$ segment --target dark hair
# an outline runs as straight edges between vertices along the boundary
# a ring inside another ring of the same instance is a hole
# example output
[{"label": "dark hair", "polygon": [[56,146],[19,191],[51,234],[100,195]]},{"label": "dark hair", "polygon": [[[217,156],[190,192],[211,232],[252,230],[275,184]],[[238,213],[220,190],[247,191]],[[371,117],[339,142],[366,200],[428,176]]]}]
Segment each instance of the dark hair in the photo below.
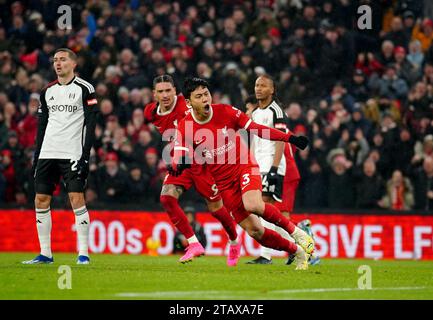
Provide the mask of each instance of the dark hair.
[{"label": "dark hair", "polygon": [[170,83],[175,87],[174,81],[172,77],[169,75],[160,75],[162,76],[158,76],[153,79],[153,89],[155,89],[156,85],[156,84],[166,82]]},{"label": "dark hair", "polygon": [[209,85],[207,81],[203,79],[196,77],[192,78],[186,78],[184,82],[184,95],[186,99],[189,99],[192,92],[198,88],[199,87],[204,87],[209,89]]},{"label": "dark hair", "polygon": [[59,52],[67,52],[69,56],[72,60],[77,61],[78,58],[76,53],[70,49],[68,48],[61,48],[57,49],[54,53],[54,55]]},{"label": "dark hair", "polygon": [[259,77],[267,79],[271,81],[274,88],[275,90],[275,82],[273,78],[268,74],[263,74],[261,75],[257,78],[261,78]]}]

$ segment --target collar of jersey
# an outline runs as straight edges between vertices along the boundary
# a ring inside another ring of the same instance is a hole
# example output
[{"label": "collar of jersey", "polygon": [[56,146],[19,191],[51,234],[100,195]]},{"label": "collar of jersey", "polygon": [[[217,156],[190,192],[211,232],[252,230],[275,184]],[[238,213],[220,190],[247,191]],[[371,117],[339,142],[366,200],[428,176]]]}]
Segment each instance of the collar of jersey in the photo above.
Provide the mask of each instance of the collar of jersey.
[{"label": "collar of jersey", "polygon": [[256,109],[259,109],[264,110],[268,108],[270,106],[276,101],[274,100],[273,100],[264,108],[257,107]]},{"label": "collar of jersey", "polygon": [[199,120],[195,118],[194,112],[192,109],[191,114],[192,116],[194,121],[198,123],[199,124],[205,124],[207,123],[212,119],[213,115],[213,110],[212,105],[208,105],[210,106],[210,115],[208,119],[204,121],[199,121]]},{"label": "collar of jersey", "polygon": [[72,83],[73,83],[73,82],[76,78],[76,76],[74,76],[71,81],[65,84],[61,84],[58,80],[57,84],[61,86],[66,86]]},{"label": "collar of jersey", "polygon": [[173,105],[170,109],[164,112],[161,112],[160,106],[158,103],[157,110],[157,114],[161,116],[164,116],[170,114],[174,109],[177,103],[177,96],[175,96],[174,100]]}]

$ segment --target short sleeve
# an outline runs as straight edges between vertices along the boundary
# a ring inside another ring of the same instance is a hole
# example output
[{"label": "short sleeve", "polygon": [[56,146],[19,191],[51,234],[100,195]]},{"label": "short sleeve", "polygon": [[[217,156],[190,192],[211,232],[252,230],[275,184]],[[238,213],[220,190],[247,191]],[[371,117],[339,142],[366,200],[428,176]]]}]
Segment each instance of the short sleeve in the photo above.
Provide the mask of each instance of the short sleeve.
[{"label": "short sleeve", "polygon": [[83,105],[86,112],[95,112],[99,111],[98,102],[95,91],[92,85],[88,83],[84,84],[80,82],[81,83],[77,83],[81,86],[82,90],[82,93]]},{"label": "short sleeve", "polygon": [[271,105],[270,108],[272,110],[273,114],[273,118],[274,128],[284,132],[287,132],[287,118],[284,113],[282,109],[278,106]]},{"label": "short sleeve", "polygon": [[235,107],[228,105],[227,104],[226,108],[229,118],[233,119],[235,123],[236,129],[247,129],[251,122],[251,119],[243,112]]}]

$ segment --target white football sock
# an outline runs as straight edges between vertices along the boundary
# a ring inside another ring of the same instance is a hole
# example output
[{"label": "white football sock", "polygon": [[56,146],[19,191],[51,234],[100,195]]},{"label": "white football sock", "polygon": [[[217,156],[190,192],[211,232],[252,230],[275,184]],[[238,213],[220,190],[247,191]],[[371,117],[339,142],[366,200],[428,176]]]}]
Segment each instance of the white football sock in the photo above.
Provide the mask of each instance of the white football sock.
[{"label": "white football sock", "polygon": [[42,209],[36,208],[36,222],[39,241],[40,244],[41,254],[50,258],[52,257],[50,236],[51,232],[52,225],[51,214],[50,208]]},{"label": "white football sock", "polygon": [[196,236],[195,235],[187,239],[188,243],[188,244],[197,243],[199,242]]},{"label": "white football sock", "polygon": [[292,242],[295,242],[295,240],[291,237],[287,231],[280,227],[276,226],[275,231],[279,233],[282,237]]},{"label": "white football sock", "polygon": [[294,232],[290,234],[291,237],[296,240],[301,237],[305,237],[306,233],[301,229],[299,227],[295,226],[295,228]]},{"label": "white football sock", "polygon": [[234,245],[238,244],[238,238],[234,239],[236,240],[231,240],[229,239],[228,241],[230,245]]},{"label": "white football sock", "polygon": [[88,251],[88,242],[89,234],[90,218],[86,206],[75,209],[74,210],[76,226],[76,230],[77,234],[79,251],[79,255],[89,256]]}]

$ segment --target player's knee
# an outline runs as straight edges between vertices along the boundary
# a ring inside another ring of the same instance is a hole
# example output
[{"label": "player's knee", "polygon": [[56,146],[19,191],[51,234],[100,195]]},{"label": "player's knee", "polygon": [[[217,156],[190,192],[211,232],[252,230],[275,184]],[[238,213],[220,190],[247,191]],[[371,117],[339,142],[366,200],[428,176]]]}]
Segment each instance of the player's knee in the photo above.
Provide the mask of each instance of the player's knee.
[{"label": "player's knee", "polygon": [[36,194],[35,199],[35,207],[39,209],[45,209],[49,207],[50,205],[51,200],[51,196],[49,195],[40,194]]},{"label": "player's knee", "polygon": [[180,198],[179,197],[179,192],[176,188],[176,186],[172,185],[163,185],[161,192],[160,199],[164,196],[170,196],[175,198],[176,199]]},{"label": "player's knee", "polygon": [[262,202],[260,201],[246,201],[248,202],[244,203],[244,208],[245,206],[246,211],[257,214],[261,213],[262,209]]},{"label": "player's knee", "polygon": [[209,211],[211,212],[215,212],[222,208],[223,206],[223,204],[221,200],[220,201],[212,202],[207,201],[207,206]]},{"label": "player's knee", "polygon": [[261,238],[264,232],[264,231],[263,227],[258,225],[253,225],[255,226],[251,226],[247,231],[247,232],[253,239],[258,240]]},{"label": "player's knee", "polygon": [[170,195],[160,195],[160,202],[164,209],[168,211],[172,208],[174,204],[177,200],[176,198]]}]

